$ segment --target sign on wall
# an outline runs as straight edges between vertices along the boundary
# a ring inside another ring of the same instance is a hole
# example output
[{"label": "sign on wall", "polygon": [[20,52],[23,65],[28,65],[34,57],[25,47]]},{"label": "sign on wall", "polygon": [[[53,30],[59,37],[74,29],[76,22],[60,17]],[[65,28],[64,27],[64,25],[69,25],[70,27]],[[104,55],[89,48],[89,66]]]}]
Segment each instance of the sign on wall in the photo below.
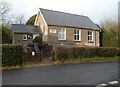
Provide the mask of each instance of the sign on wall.
[{"label": "sign on wall", "polygon": [[32,52],[32,56],[35,56],[35,52]]},{"label": "sign on wall", "polygon": [[56,33],[57,32],[56,29],[50,29],[50,33]]}]

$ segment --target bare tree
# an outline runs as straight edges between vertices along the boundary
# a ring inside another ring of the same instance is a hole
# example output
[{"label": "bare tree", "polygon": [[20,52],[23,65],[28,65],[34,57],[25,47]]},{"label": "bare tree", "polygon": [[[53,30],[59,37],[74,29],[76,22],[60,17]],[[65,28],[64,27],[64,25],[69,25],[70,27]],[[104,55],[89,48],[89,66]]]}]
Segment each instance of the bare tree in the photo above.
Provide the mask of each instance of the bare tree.
[{"label": "bare tree", "polygon": [[118,18],[116,17],[112,18],[103,18],[100,23],[101,28],[102,26],[101,31],[102,29],[101,36],[102,46],[111,47],[117,47],[118,46],[119,38],[118,37],[120,33],[117,31],[119,31],[118,28]]},{"label": "bare tree", "polygon": [[15,16],[14,23],[17,24],[25,24],[25,19],[24,15],[20,15],[16,17]]},{"label": "bare tree", "polygon": [[[118,18],[117,17],[109,18],[104,17],[100,22],[100,26],[106,28],[104,29],[108,29],[108,30],[118,25]],[[114,29],[118,30],[116,28],[118,27],[114,28]]]},{"label": "bare tree", "polygon": [[10,10],[10,7],[8,3],[4,0],[0,0],[0,18],[3,18],[0,20],[4,20],[6,15],[7,15]]},{"label": "bare tree", "polygon": [[115,34],[118,34],[118,18],[116,17],[113,18],[109,19],[111,18],[107,19],[109,18],[103,18],[103,20],[101,20],[100,25],[102,27],[110,31]]},{"label": "bare tree", "polygon": [[10,3],[5,0],[0,0],[0,26],[1,24],[6,25],[7,23],[7,25],[11,23],[13,18],[13,13],[11,16],[10,14],[11,8]]}]

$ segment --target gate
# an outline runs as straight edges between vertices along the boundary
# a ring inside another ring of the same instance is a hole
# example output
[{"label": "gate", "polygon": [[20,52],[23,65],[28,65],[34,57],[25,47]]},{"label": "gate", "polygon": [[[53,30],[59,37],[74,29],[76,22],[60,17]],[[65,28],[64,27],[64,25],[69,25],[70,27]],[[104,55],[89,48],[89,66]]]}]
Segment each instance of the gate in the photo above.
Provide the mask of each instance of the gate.
[{"label": "gate", "polygon": [[26,55],[27,53],[27,57],[26,60],[28,61],[32,61],[30,62],[35,61],[46,63],[51,63],[52,61],[52,56],[53,46],[52,45],[44,44],[35,44],[30,47],[28,47],[29,49],[28,48]]},{"label": "gate", "polygon": [[45,44],[43,45],[38,45],[39,50],[40,48],[41,58],[43,63],[51,64],[52,62],[52,55],[53,47],[54,46]]}]

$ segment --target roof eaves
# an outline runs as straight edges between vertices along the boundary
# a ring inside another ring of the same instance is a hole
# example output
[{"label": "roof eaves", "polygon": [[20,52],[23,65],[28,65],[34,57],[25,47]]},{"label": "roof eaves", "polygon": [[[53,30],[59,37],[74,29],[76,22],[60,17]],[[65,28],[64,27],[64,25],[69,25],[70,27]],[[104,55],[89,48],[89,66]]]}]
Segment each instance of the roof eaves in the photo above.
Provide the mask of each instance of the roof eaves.
[{"label": "roof eaves", "polygon": [[48,25],[47,21],[45,19],[43,14],[42,13],[41,8],[39,8],[39,11],[42,17],[45,24],[46,25]]},{"label": "roof eaves", "polygon": [[96,30],[101,30],[99,29],[87,28],[78,27],[74,26],[67,26],[63,25],[65,26],[61,25],[54,25],[48,24],[48,26],[54,26],[65,27],[76,28],[83,29],[87,29],[91,30],[89,29]]}]

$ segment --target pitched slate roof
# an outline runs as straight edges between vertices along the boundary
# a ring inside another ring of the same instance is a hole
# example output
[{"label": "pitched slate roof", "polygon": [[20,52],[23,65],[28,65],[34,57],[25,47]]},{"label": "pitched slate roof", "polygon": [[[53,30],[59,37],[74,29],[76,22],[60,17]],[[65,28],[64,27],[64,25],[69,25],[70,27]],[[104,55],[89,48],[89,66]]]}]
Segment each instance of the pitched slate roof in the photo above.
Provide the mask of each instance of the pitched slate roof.
[{"label": "pitched slate roof", "polygon": [[41,32],[40,29],[41,31],[40,27],[28,25],[18,24],[12,24],[12,32],[17,33],[28,33],[41,34]]},{"label": "pitched slate roof", "polygon": [[93,29],[100,30],[99,27],[94,24],[87,16],[83,16],[74,14],[67,13],[56,11],[44,9],[40,8],[41,13],[42,11],[43,16],[46,21],[48,25],[52,25],[63,26],[73,27],[80,28]]}]

